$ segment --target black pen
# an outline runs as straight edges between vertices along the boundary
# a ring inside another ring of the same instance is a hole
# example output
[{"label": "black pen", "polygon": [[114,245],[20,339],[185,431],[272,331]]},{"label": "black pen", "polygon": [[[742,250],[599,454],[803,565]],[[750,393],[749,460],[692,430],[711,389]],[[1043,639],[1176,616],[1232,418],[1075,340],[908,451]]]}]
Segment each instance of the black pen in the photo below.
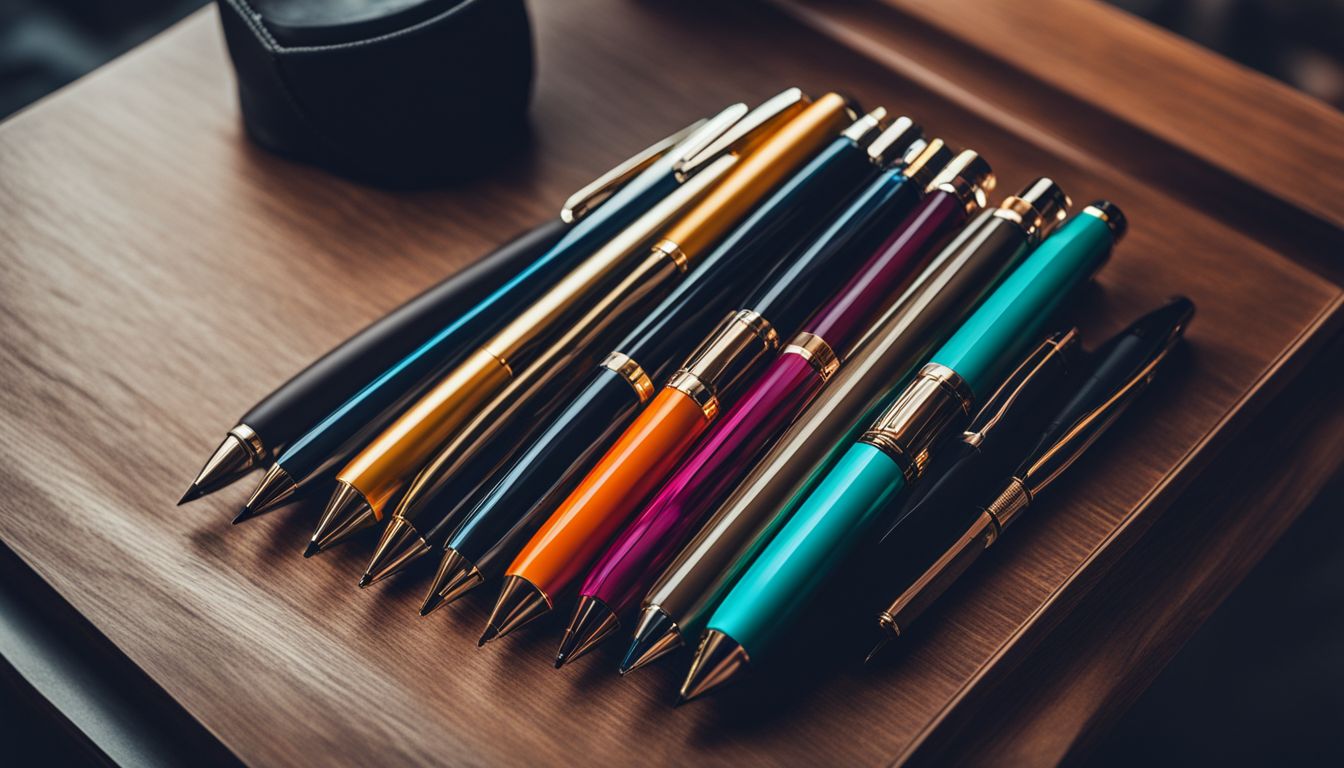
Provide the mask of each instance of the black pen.
[{"label": "black pen", "polygon": [[1041,432],[1033,449],[1004,483],[996,484],[987,504],[980,505],[974,519],[944,551],[877,617],[881,636],[869,659],[892,640],[900,636],[917,617],[954,583],[1003,532],[1116,421],[1149,385],[1192,319],[1195,305],[1188,299],[1180,297],[1144,316],[1093,353],[1089,373]]}]

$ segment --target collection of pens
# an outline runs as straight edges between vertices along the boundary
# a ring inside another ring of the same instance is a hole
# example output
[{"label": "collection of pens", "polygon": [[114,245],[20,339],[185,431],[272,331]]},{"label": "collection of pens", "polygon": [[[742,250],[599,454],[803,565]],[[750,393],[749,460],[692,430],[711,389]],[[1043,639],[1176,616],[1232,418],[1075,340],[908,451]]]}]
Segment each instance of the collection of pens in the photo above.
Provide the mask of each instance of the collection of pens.
[{"label": "collection of pens", "polygon": [[1188,299],[1175,298],[1087,354],[1074,330],[1048,327],[1057,306],[1104,263],[1126,227],[1116,205],[1098,200],[1069,217],[1070,200],[1055,182],[1042,177],[986,209],[995,176],[977,152],[956,150],[880,108],[862,116],[834,92],[813,100],[793,88],[752,110],[735,104],[634,156],[568,200],[559,220],[541,226],[431,289],[333,350],[246,413],[199,474],[183,502],[214,491],[259,466],[269,468],[235,523],[314,493],[331,495],[305,557],[385,523],[362,587],[432,555],[441,559],[422,616],[487,583],[503,582],[481,644],[502,636],[578,597],[555,662],[560,667],[625,629],[623,674],[698,641],[699,645],[680,697],[692,699],[758,665],[841,561],[861,556],[871,582],[892,598],[874,608],[883,644],[898,635],[1106,429],[1152,378],[1194,313]]}]

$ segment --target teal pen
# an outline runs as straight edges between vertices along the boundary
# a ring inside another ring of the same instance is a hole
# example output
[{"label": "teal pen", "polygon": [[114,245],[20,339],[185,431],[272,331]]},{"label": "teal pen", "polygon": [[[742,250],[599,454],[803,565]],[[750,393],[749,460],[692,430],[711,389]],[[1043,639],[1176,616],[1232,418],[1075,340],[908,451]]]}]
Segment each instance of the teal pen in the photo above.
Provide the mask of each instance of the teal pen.
[{"label": "teal pen", "polygon": [[680,693],[681,701],[691,700],[739,676],[788,628],[809,598],[897,497],[923,474],[937,439],[968,423],[977,395],[990,392],[1009,366],[1029,350],[1056,308],[1076,286],[1088,279],[1106,260],[1126,229],[1124,214],[1112,203],[1098,200],[1065,223],[1027,257],[933,356],[899,398],[864,432],[753,561],[715,610]]}]

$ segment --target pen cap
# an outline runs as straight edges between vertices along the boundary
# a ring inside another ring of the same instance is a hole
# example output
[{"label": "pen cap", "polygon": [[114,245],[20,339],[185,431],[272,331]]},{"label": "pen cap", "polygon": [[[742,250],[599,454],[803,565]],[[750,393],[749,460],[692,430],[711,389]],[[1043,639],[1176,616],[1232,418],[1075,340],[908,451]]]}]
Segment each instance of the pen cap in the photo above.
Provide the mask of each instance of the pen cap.
[{"label": "pen cap", "polygon": [[930,194],[936,191],[946,192],[955,196],[963,202],[968,212],[986,205],[986,193],[993,190],[996,185],[997,180],[988,162],[976,152],[972,150],[963,150],[941,168],[927,183],[926,193]]},{"label": "pen cap", "polygon": [[842,136],[849,139],[859,146],[866,147],[883,131],[883,124],[887,117],[888,111],[883,107],[878,107],[860,117],[842,132]]},{"label": "pen cap", "polygon": [[936,362],[958,373],[974,393],[981,394],[1000,376],[1004,366],[1020,355],[1025,345],[1033,341],[1054,310],[1073,288],[1088,278],[1108,257],[1115,241],[1115,231],[1101,216],[1101,211],[1090,206],[1065,223],[1032,252],[1005,280],[932,358]]},{"label": "pen cap", "polygon": [[901,160],[901,172],[914,183],[923,186],[943,170],[954,157],[954,152],[942,139],[933,138],[926,140],[919,140],[910,146]]},{"label": "pen cap", "polygon": [[1066,218],[1071,201],[1059,185],[1048,177],[1040,177],[1032,182],[1016,195],[1005,198],[995,212],[996,216],[1019,223],[1035,241],[1039,241]]},{"label": "pen cap", "polygon": [[903,153],[922,137],[922,128],[908,117],[900,116],[868,145],[868,155],[876,165],[883,166],[901,157]]},{"label": "pen cap", "polygon": [[745,154],[737,164],[701,202],[665,231],[657,248],[666,252],[678,251],[689,261],[695,261],[703,254],[773,189],[826,144],[835,138],[849,121],[848,105],[843,97],[830,93],[821,97],[769,134],[767,139]]}]

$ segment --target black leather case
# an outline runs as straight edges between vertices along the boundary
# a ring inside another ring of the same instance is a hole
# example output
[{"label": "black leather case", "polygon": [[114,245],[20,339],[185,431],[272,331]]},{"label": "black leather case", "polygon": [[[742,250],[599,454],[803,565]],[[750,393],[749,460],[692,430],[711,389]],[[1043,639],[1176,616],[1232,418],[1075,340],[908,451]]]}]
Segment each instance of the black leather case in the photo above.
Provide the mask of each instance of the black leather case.
[{"label": "black leather case", "polygon": [[471,174],[513,145],[526,130],[525,116],[534,72],[530,24],[523,0],[427,0],[387,5],[365,2],[360,14],[324,19],[340,12],[327,6],[298,3],[297,12],[288,14],[283,0],[218,0],[224,33],[237,74],[240,103],[248,134],[266,149],[366,181],[398,185],[424,184]]}]

